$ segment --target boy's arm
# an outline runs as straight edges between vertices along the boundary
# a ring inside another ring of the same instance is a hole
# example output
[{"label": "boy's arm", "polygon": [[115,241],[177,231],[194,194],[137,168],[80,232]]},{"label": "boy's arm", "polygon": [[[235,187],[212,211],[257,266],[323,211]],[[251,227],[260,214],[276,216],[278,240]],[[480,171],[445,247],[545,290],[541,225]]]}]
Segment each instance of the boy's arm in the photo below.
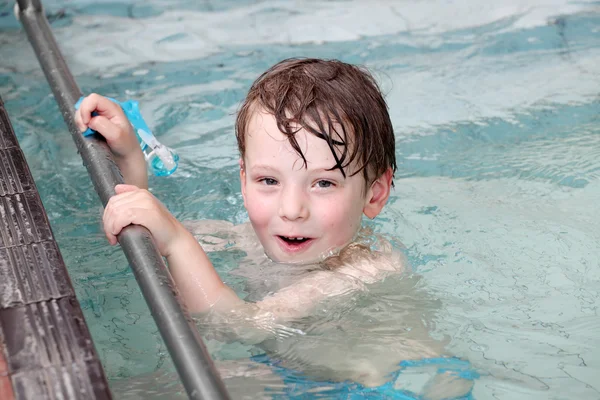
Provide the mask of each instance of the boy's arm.
[{"label": "boy's arm", "polygon": [[166,257],[169,269],[178,289],[191,313],[203,313],[218,305],[219,310],[228,311],[244,303],[220,278],[207,255],[191,233],[185,229],[180,233],[178,241],[174,243]]},{"label": "boy's arm", "polygon": [[242,301],[222,282],[201,246],[179,221],[149,192],[131,185],[116,185],[115,190],[116,194],[109,200],[104,211],[103,220],[103,228],[110,244],[117,244],[117,237],[123,228],[131,224],[145,226],[150,232],[161,255],[166,257],[171,273],[187,307],[195,313],[208,311],[217,302],[230,309]]},{"label": "boy's arm", "polygon": [[138,144],[139,152],[137,150],[130,156],[123,158],[115,157],[115,160],[123,176],[123,180],[127,184],[133,185],[143,189],[148,189],[148,177],[146,160]]}]

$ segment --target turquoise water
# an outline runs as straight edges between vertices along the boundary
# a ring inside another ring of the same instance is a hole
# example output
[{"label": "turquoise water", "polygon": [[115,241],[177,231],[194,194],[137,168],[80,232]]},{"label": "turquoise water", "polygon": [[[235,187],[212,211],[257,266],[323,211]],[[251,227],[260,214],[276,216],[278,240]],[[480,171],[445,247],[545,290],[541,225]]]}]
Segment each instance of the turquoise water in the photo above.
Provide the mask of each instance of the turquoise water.
[{"label": "turquoise water", "polygon": [[[310,348],[328,347],[333,358],[344,356],[334,346],[335,341],[348,342],[373,332],[372,319],[384,326],[416,327],[422,318],[432,336],[447,339],[446,350],[470,362],[482,373],[473,390],[475,399],[600,399],[600,347],[599,332],[600,242],[596,202],[600,195],[600,4],[592,1],[535,0],[482,4],[474,0],[384,3],[354,1],[334,2],[227,1],[199,3],[155,1],[103,2],[45,2],[55,34],[83,92],[95,91],[118,99],[137,98],[145,117],[161,141],[181,154],[180,169],[171,178],[151,178],[152,191],[182,220],[216,219],[239,223],[247,221],[239,192],[236,145],[233,133],[234,112],[254,77],[285,56],[310,56],[336,58],[370,67],[385,91],[397,136],[398,175],[389,206],[372,225],[377,231],[401,241],[418,277],[386,281],[348,304],[336,315],[347,333],[333,335],[330,342],[318,342],[319,335],[282,342],[280,350],[287,354],[305,354],[311,363]],[[0,90],[42,197],[106,371],[118,391],[149,376],[176,392],[170,359],[120,249],[108,247],[99,227],[100,205],[35,58],[11,11],[12,4],[4,3],[0,7]],[[281,382],[262,370],[225,380],[235,394],[279,390]],[[248,278],[235,272],[243,253],[224,250],[210,254],[223,277],[244,295]],[[251,346],[210,341],[211,354],[222,360],[244,360],[259,350]],[[373,344],[373,352],[385,354],[385,342]],[[417,377],[402,384],[417,386]],[[321,332],[332,333],[312,320]],[[322,311],[323,322],[332,318]]]}]

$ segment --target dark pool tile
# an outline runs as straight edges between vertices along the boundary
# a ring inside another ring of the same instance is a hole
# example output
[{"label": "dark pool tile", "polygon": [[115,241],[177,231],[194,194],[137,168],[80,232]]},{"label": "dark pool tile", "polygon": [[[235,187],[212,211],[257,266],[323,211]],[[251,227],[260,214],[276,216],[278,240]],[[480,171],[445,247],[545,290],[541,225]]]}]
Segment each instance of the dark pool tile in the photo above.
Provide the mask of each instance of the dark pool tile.
[{"label": "dark pool tile", "polygon": [[20,307],[15,307],[7,309],[0,309],[0,321],[9,370],[13,374],[34,368],[43,368],[53,365],[70,364],[76,362],[88,361],[95,358],[95,351],[82,315],[75,298],[63,298],[55,301],[35,303]]},{"label": "dark pool tile", "polygon": [[0,100],[0,149],[6,149],[16,147],[18,147],[18,143],[8,116],[1,99]]},{"label": "dark pool tile", "polygon": [[19,399],[81,399],[112,400],[108,385],[104,379],[102,368],[99,362],[93,360],[89,362],[80,362],[63,365],[54,365],[41,369],[25,370],[12,375],[13,388],[14,392]]},{"label": "dark pool tile", "polygon": [[8,248],[0,248],[0,308],[8,308],[33,303],[66,297],[74,295],[68,274],[61,256],[55,242],[51,241],[44,242]]}]

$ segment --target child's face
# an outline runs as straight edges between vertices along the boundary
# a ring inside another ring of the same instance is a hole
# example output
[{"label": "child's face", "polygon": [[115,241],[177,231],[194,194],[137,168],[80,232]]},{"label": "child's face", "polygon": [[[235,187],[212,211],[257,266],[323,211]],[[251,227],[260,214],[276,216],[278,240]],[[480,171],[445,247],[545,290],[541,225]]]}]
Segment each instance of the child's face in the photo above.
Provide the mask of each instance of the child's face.
[{"label": "child's face", "polygon": [[319,260],[322,255],[333,249],[339,248],[350,242],[360,227],[363,210],[368,201],[362,172],[350,177],[352,171],[346,171],[346,179],[338,169],[328,171],[335,163],[334,157],[325,141],[304,130],[297,132],[295,137],[307,161],[306,169],[301,157],[292,147],[286,136],[280,132],[272,115],[261,112],[255,112],[248,124],[245,152],[241,173],[242,195],[252,224],[268,256],[278,262],[309,262]]}]

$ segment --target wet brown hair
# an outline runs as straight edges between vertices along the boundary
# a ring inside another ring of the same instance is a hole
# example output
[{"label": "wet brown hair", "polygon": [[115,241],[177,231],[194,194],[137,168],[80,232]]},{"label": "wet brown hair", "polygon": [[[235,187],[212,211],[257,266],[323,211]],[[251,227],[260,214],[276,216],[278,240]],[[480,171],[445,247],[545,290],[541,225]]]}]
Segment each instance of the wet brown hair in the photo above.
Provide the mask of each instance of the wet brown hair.
[{"label": "wet brown hair", "polygon": [[279,130],[287,136],[291,145],[303,160],[306,168],[306,160],[294,135],[302,128],[327,142],[337,163],[330,169],[339,169],[346,178],[344,169],[356,161],[358,167],[351,175],[362,172],[368,184],[378,178],[390,167],[396,172],[395,145],[394,134],[386,103],[376,82],[370,73],[365,69],[336,60],[308,59],[293,58],[281,61],[262,74],[252,85],[238,113],[235,128],[240,155],[244,157],[248,123],[255,112],[262,110],[274,116]]}]

